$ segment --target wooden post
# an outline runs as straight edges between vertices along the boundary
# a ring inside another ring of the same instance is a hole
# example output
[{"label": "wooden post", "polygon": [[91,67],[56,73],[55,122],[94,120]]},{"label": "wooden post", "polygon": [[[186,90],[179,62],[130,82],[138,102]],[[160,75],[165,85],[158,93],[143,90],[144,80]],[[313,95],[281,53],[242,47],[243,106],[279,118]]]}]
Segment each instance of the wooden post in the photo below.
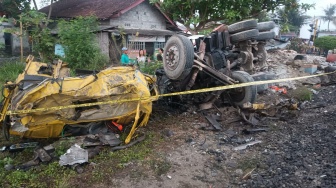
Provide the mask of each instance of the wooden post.
[{"label": "wooden post", "polygon": [[21,63],[23,63],[23,31],[22,20],[22,16],[20,16],[20,40],[21,54]]}]

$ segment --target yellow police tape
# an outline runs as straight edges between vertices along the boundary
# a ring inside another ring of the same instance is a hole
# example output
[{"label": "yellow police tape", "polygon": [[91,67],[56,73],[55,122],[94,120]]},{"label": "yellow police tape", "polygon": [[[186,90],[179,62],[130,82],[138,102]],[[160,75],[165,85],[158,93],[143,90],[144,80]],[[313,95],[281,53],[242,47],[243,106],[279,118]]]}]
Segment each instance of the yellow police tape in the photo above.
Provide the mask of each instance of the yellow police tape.
[{"label": "yellow police tape", "polygon": [[249,86],[283,82],[310,78],[315,77],[332,74],[336,73],[336,71],[333,72],[317,74],[315,75],[301,76],[303,77],[287,78],[274,80],[258,81],[251,82],[231,85],[220,86],[216,87],[208,88],[193,90],[179,92],[164,94],[156,95],[156,96],[128,99],[119,100],[111,101],[107,101],[90,103],[71,105],[65,106],[61,106],[46,108],[41,108],[25,110],[7,111],[6,114],[8,115],[33,113],[47,111],[53,111],[65,109],[94,106],[96,105],[115,104],[121,103],[138,101],[145,100],[150,100],[154,101],[155,100],[159,97],[164,97],[182,95],[192,94],[199,93],[215,91],[231,89],[236,88]]}]

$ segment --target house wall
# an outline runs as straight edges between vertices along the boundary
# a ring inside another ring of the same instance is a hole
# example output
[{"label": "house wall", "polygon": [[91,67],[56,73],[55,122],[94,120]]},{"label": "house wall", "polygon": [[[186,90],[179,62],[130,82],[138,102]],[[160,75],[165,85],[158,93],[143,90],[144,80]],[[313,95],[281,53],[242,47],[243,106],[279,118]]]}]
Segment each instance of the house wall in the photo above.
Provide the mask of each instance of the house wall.
[{"label": "house wall", "polygon": [[4,44],[3,45],[5,44],[4,32],[3,31],[4,27],[0,25],[0,44]]},{"label": "house wall", "polygon": [[118,26],[119,28],[132,29],[130,28],[149,29],[154,29],[159,30],[166,29],[166,24],[165,19],[162,14],[161,14],[151,5],[147,2],[145,1],[117,18],[112,18],[110,21],[110,25],[114,26]]},{"label": "house wall", "polygon": [[106,55],[108,58],[109,56],[109,39],[108,34],[110,33],[106,32],[98,32],[100,33],[96,33],[96,34],[100,48],[102,53]]},{"label": "house wall", "polygon": [[[12,54],[13,56],[17,56],[21,54],[21,46],[20,37],[18,35],[12,34],[11,42]],[[27,35],[25,35],[22,37],[23,45],[23,51],[24,55],[28,55],[30,52],[30,46],[29,44]]]}]

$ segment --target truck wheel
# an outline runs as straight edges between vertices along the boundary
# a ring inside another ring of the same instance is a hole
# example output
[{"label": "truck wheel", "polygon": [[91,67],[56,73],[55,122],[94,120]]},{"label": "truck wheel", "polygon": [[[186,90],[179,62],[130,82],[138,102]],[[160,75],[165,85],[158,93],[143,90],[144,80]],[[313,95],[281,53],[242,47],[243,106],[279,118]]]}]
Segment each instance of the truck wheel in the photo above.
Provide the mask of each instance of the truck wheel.
[{"label": "truck wheel", "polygon": [[267,31],[268,31],[274,28],[275,26],[275,22],[271,21],[267,21],[269,22],[261,22],[257,24],[257,27],[260,32]]},{"label": "truck wheel", "polygon": [[231,41],[231,43],[235,43],[251,39],[256,39],[254,38],[258,37],[259,31],[256,29],[252,29],[250,30],[249,30],[241,32],[234,34],[233,33],[230,37]]},{"label": "truck wheel", "polygon": [[246,20],[232,24],[228,26],[228,30],[230,34],[232,34],[247,30],[256,29],[257,27],[257,21],[254,19],[249,19],[251,20]]},{"label": "truck wheel", "polygon": [[256,38],[256,40],[260,41],[261,40],[269,40],[274,38],[275,37],[275,33],[272,31],[269,31],[265,32],[259,32],[259,34]]},{"label": "truck wheel", "polygon": [[[253,103],[254,103],[256,99],[257,95],[257,87],[255,86],[247,86],[245,87],[237,88],[229,90],[229,92],[228,92],[232,100],[235,104],[239,106],[244,106],[242,105],[248,102]],[[242,83],[253,82],[254,80],[251,75],[250,76],[247,72],[241,71],[234,71],[236,72],[232,72],[232,79],[239,81],[239,83]]]},{"label": "truck wheel", "polygon": [[193,46],[191,42],[187,37],[180,35],[175,35],[171,37],[170,37],[167,42],[164,48],[163,66],[167,77],[173,80],[179,80],[183,79],[189,74],[193,64],[194,56],[194,50]]}]

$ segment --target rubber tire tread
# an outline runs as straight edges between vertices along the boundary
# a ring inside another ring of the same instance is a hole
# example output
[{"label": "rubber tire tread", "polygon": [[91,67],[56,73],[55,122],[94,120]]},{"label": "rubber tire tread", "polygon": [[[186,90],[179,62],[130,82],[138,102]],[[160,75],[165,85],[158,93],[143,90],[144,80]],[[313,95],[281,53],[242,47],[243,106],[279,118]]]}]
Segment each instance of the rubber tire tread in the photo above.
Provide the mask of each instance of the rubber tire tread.
[{"label": "rubber tire tread", "polygon": [[183,35],[178,35],[182,40],[182,41],[184,44],[186,48],[187,56],[186,54],[187,60],[185,70],[185,75],[183,75],[183,79],[184,78],[189,74],[192,69],[192,67],[194,63],[194,47],[192,43],[189,38]]},{"label": "rubber tire tread", "polygon": [[258,38],[257,36],[256,39],[258,41],[265,40],[269,40],[275,38],[275,32],[271,31],[266,31],[268,32],[259,32]]},{"label": "rubber tire tread", "polygon": [[[256,101],[257,95],[257,88],[254,84],[253,86],[248,86],[244,87],[245,91],[245,96],[243,100],[239,101],[233,101],[235,104],[242,107],[243,105],[244,104],[248,102],[253,103]],[[237,80],[241,83],[254,82],[254,80],[252,76],[246,72],[242,71],[236,71],[232,72],[232,79]]]},{"label": "rubber tire tread", "polygon": [[257,27],[260,32],[269,31],[274,28],[275,28],[275,22],[273,21],[269,21],[265,22],[261,22],[257,24]]},{"label": "rubber tire tread", "polygon": [[[166,74],[169,79],[176,80],[181,80],[185,78],[190,72],[193,65],[194,55],[194,48],[190,40],[186,37],[182,35],[173,35],[173,36],[169,38],[165,46],[164,51],[163,66]],[[179,60],[178,65],[175,70],[170,70],[165,66],[166,62],[166,56],[167,48],[170,47],[170,43],[176,43],[178,47],[183,49],[179,49],[180,53],[179,56],[180,56]]]},{"label": "rubber tire tread", "polygon": [[231,43],[235,43],[251,39],[255,39],[259,35],[259,31],[256,29],[251,29],[253,30],[248,30],[234,34],[233,33],[230,37]]},{"label": "rubber tire tread", "polygon": [[246,20],[229,25],[228,28],[229,33],[232,34],[238,33],[246,30],[257,29],[257,21],[254,19],[249,19],[251,20]]}]

